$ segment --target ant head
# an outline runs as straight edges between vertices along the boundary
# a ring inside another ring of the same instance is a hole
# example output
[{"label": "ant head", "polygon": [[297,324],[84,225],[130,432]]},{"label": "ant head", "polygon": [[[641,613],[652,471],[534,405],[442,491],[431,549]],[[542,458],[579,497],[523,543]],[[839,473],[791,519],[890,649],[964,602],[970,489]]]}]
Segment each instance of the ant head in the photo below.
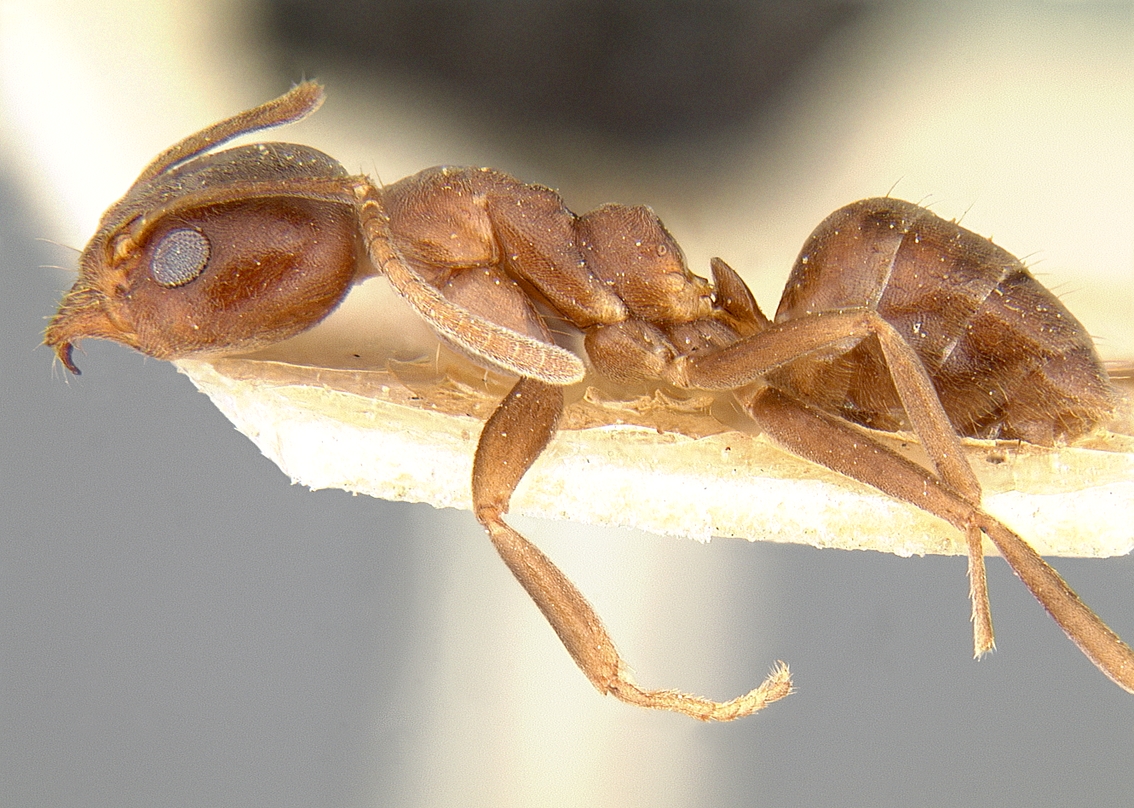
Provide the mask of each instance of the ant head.
[{"label": "ant head", "polygon": [[79,372],[71,359],[73,343],[85,337],[110,339],[161,359],[253,349],[298,334],[323,318],[340,302],[354,279],[361,241],[348,190],[349,179],[340,164],[317,150],[292,144],[260,143],[207,154],[210,149],[236,136],[303,117],[321,104],[322,90],[310,82],[265,105],[230,118],[189,137],[167,150],[145,169],[126,195],[108,210],[80,258],[79,277],[47,329],[44,340],[72,372]]}]

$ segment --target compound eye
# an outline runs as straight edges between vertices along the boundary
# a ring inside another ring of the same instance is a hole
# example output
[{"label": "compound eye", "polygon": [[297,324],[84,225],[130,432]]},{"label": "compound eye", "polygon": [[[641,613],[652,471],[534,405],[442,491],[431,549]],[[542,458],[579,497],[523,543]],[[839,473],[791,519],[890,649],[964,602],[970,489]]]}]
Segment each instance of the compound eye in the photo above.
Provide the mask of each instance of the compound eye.
[{"label": "compound eye", "polygon": [[208,262],[210,251],[209,241],[202,233],[193,229],[184,228],[170,231],[162,237],[152,256],[150,269],[153,279],[162,286],[172,288],[186,284],[200,275]]}]

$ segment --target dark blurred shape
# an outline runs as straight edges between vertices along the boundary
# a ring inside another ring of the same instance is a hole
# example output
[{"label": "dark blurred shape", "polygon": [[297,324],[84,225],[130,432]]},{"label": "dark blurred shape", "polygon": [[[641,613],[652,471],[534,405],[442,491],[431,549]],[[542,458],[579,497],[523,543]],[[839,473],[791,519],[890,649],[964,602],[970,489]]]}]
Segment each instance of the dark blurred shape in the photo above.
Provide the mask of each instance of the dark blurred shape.
[{"label": "dark blurred shape", "polygon": [[321,65],[334,65],[383,80],[425,82],[499,124],[535,130],[550,128],[589,132],[633,145],[698,139],[751,121],[781,93],[788,79],[829,39],[863,16],[864,6],[840,0],[794,3],[760,2],[605,2],[601,0],[466,0],[351,0],[330,4],[314,0],[269,0],[266,10],[269,35],[277,40],[279,59],[288,71],[318,76]]}]

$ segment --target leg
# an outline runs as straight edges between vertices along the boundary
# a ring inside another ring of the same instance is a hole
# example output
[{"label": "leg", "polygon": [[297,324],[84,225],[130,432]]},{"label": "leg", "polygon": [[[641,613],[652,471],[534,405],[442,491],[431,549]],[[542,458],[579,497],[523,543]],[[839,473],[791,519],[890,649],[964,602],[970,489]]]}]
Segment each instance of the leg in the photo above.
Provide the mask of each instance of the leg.
[{"label": "leg", "polygon": [[626,666],[594,610],[575,586],[542,552],[502,520],[516,485],[553,435],[564,403],[560,388],[525,377],[519,381],[484,426],[474,462],[472,486],[475,512],[505,563],[543,613],[577,664],[599,691],[638,706],[675,711],[704,720],[732,720],[757,711],[792,692],[788,668],[780,662],[762,686],[732,701],[720,703],[674,691],[652,691],[640,689],[630,678]]},{"label": "leg", "polygon": [[718,351],[685,358],[685,372],[690,386],[701,389],[716,390],[734,389],[757,380],[768,372],[805,355],[874,336],[878,338],[887,361],[892,378],[912,427],[941,477],[956,491],[977,505],[981,499],[980,486],[966,459],[959,439],[947,417],[921,361],[913,350],[888,322],[872,310],[823,313],[779,324]]},{"label": "leg", "polygon": [[[951,489],[977,507],[981,499],[980,485],[966,459],[959,439],[948,419],[922,363],[910,345],[876,311],[864,310],[823,313],[779,324],[718,351],[686,360],[685,369],[690,385],[705,389],[730,389],[749,383],[771,370],[809,353],[873,336],[878,338],[904,409],[933,466]],[[995,648],[987,590],[980,530],[970,526],[963,528],[969,560],[975,657]]]},{"label": "leg", "polygon": [[[970,536],[987,534],[1015,572],[1075,644],[1106,675],[1129,692],[1134,692],[1134,652],[1075,594],[1057,572],[1044,562],[1024,540],[922,468],[869,439],[863,432],[845,422],[803,404],[778,391],[766,388],[747,404],[747,410],[772,439],[794,453],[860,481],[943,518]],[[981,582],[972,581],[974,589]]]},{"label": "leg", "polygon": [[574,354],[554,344],[515,331],[476,314],[446,299],[396,248],[392,239],[380,192],[367,180],[355,185],[353,192],[369,258],[374,267],[384,274],[398,293],[423,317],[442,339],[494,367],[509,372],[541,378],[551,383],[568,384],[582,380],[585,373],[584,364]]},{"label": "leg", "polygon": [[979,528],[987,534],[1016,574],[1080,650],[1107,676],[1126,691],[1134,694],[1134,652],[1084,603],[1055,570],[1042,559],[1029,544],[990,516],[981,513],[978,519]]}]

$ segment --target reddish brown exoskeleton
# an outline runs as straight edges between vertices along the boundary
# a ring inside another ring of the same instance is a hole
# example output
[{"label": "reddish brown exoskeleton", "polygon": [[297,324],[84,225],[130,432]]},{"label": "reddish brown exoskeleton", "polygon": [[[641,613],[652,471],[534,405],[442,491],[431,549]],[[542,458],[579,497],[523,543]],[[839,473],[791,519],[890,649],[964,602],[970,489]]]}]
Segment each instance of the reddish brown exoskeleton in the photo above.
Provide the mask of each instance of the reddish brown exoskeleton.
[{"label": "reddish brown exoskeleton", "polygon": [[[547,308],[582,332],[589,369],[606,382],[731,393],[757,428],[788,450],[946,519],[967,537],[977,654],[993,648],[981,542],[986,535],[1073,641],[1110,679],[1134,693],[1134,654],[1022,539],[981,509],[981,489],[962,452],[959,436],[1014,438],[1047,445],[1081,436],[1107,418],[1118,399],[1081,324],[1013,258],[992,243],[911,203],[887,198],[856,202],[830,216],[805,243],[773,322],[764,316],[742,280],[721,260],[712,261],[712,283],[689,272],[677,244],[649,208],[609,205],[576,217],[555,192],[488,169],[434,168],[386,187],[347,173],[331,157],[302,145],[265,143],[208,153],[235,136],[301,119],[321,104],[322,89],[306,82],[280,98],[195,133],[160,155],[107,213],[81,257],[80,275],[46,332],[45,341],[73,373],[72,344],[86,336],[114,340],[161,359],[247,351],[305,331],[333,310],[357,280],[380,272],[445,341],[480,365],[520,378],[482,428],[471,480],[475,512],[500,554],[596,688],[630,703],[724,721],[749,714],[791,692],[789,672],[781,663],[757,689],[728,703],[636,686],[591,605],[551,561],[503,520],[516,485],[556,431],[565,387],[589,372],[583,358],[557,345],[540,308]],[[883,429],[912,429],[927,451],[933,471],[898,456],[851,422]]]}]

